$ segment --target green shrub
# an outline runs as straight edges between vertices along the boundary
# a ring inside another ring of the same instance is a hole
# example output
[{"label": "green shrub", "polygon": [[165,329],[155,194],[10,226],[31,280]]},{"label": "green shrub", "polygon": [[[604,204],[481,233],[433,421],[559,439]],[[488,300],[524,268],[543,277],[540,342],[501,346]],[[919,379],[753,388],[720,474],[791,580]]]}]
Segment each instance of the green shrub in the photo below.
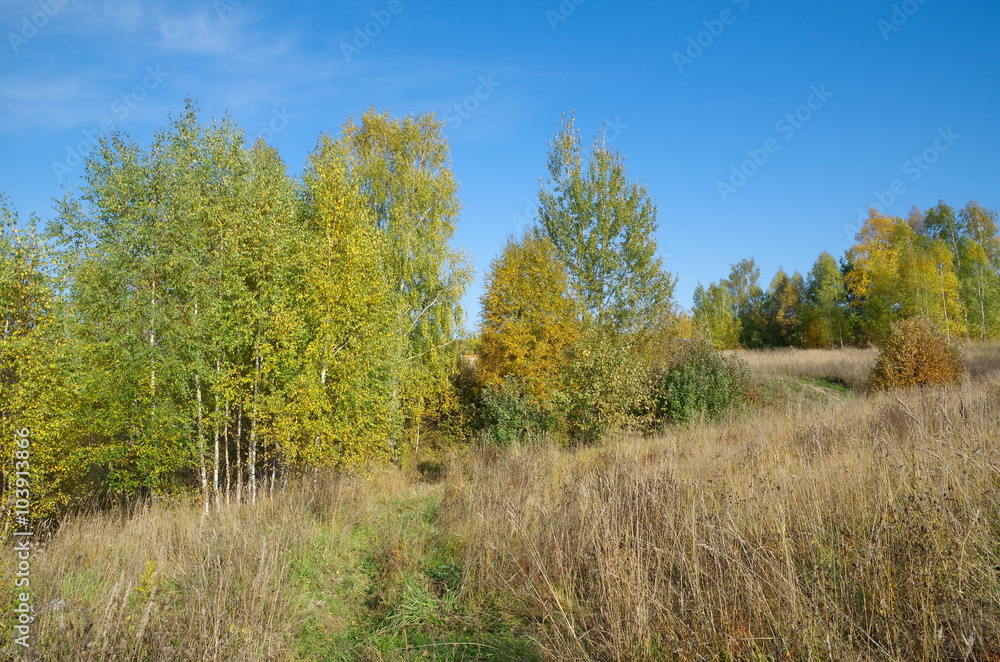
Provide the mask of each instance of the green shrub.
[{"label": "green shrub", "polygon": [[736,358],[727,357],[713,349],[707,343],[696,343],[683,350],[670,365],[652,375],[649,398],[649,413],[652,425],[658,427],[670,422],[685,423],[702,417],[708,420],[715,420],[729,411],[746,407],[750,404],[752,391],[749,368],[745,362]]},{"label": "green shrub", "polygon": [[550,415],[529,395],[525,391],[521,383],[514,376],[507,375],[499,385],[489,385],[483,388],[480,394],[479,407],[484,439],[488,442],[499,445],[510,445],[515,443],[536,441],[542,438],[550,425]]},{"label": "green shrub", "polygon": [[626,336],[600,329],[590,329],[573,347],[569,361],[562,375],[562,388],[553,396],[553,406],[559,416],[559,422],[569,442],[578,445],[598,444],[607,434],[636,427],[636,409],[646,395],[646,362]]},{"label": "green shrub", "polygon": [[955,384],[960,380],[964,372],[959,350],[928,318],[917,317],[894,321],[886,339],[880,343],[880,352],[873,367],[869,380],[870,387],[875,391],[918,386]]}]

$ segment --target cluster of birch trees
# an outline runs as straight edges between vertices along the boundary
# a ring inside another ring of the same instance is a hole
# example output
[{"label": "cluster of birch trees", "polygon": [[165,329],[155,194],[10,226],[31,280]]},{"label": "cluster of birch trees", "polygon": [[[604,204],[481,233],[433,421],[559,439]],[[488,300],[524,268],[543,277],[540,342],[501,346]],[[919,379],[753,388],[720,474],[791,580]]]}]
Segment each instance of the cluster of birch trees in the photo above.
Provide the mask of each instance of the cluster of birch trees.
[{"label": "cluster of birch trees", "polygon": [[906,219],[884,215],[873,209],[839,264],[829,253],[822,254],[806,277],[779,270],[766,290],[759,285],[760,271],[752,257],[733,265],[729,277],[695,289],[693,319],[697,331],[719,348],[783,346],[829,347],[876,342],[885,338],[894,319],[926,316],[951,338],[1000,339],[1000,241],[996,213],[972,201],[958,211],[942,202],[925,212],[915,208]]},{"label": "cluster of birch trees", "polygon": [[398,119],[373,111],[345,122],[339,136],[322,135],[300,178],[292,178],[274,148],[259,140],[249,145],[242,129],[228,119],[204,123],[191,103],[145,147],[118,132],[106,135],[88,159],[82,187],[59,202],[57,217],[42,231],[34,219],[26,228],[5,204],[0,249],[0,303],[4,326],[0,344],[0,423],[7,444],[14,428],[31,428],[40,508],[54,511],[88,497],[104,500],[197,487],[206,505],[222,498],[253,499],[292,472],[327,466],[347,470],[398,455],[419,431],[422,419],[447,385],[454,358],[451,348],[461,324],[459,301],[471,276],[466,258],[449,246],[460,208],[442,123],[427,115]]}]

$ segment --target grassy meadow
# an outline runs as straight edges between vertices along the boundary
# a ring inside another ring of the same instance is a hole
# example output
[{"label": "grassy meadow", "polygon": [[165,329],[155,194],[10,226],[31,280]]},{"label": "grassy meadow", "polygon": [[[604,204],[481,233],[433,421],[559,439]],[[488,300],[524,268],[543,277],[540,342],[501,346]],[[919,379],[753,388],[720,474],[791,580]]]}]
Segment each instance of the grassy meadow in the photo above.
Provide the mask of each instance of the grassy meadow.
[{"label": "grassy meadow", "polygon": [[[968,373],[960,387],[868,394],[863,386],[876,354],[871,350],[788,350],[736,353],[749,363],[760,398],[755,410],[718,423],[672,427],[653,437],[621,436],[592,447],[476,448],[446,457],[441,474],[427,475],[407,466],[383,471],[364,479],[314,475],[254,504],[222,506],[207,514],[195,503],[148,503],[129,512],[95,512],[66,519],[32,555],[31,587],[36,617],[27,654],[6,642],[3,651],[27,660],[352,660],[391,661],[420,660],[957,660],[1000,661],[1000,344],[968,344],[963,351]],[[17,561],[7,548],[0,569],[8,587]]]}]

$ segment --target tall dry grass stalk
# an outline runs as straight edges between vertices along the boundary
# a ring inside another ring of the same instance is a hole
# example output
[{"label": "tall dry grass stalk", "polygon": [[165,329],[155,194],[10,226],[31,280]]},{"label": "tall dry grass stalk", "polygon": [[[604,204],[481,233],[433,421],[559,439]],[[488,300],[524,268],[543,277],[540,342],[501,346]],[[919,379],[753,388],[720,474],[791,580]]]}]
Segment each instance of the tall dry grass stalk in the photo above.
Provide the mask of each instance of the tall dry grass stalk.
[{"label": "tall dry grass stalk", "polygon": [[[916,391],[846,401],[805,418],[768,412],[744,421],[675,432],[658,439],[623,439],[606,447],[572,453],[549,448],[531,448],[504,454],[480,453],[452,472],[444,508],[449,524],[466,541],[467,600],[499,605],[536,626],[535,635],[552,660],[777,659],[871,660],[1000,660],[1000,381],[966,382],[957,390]],[[869,353],[852,353],[851,365],[868,362]]]}]

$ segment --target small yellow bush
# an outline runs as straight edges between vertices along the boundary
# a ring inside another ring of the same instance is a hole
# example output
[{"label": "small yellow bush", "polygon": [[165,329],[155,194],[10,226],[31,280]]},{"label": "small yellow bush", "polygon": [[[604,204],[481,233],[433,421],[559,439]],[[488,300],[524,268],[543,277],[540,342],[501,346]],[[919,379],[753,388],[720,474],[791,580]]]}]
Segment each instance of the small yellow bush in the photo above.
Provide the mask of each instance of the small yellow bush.
[{"label": "small yellow bush", "polygon": [[880,353],[876,360],[869,379],[872,390],[885,390],[918,386],[955,384],[961,379],[964,369],[958,347],[939,331],[931,320],[926,318],[911,318],[896,321],[892,324],[889,335],[880,345]]}]

